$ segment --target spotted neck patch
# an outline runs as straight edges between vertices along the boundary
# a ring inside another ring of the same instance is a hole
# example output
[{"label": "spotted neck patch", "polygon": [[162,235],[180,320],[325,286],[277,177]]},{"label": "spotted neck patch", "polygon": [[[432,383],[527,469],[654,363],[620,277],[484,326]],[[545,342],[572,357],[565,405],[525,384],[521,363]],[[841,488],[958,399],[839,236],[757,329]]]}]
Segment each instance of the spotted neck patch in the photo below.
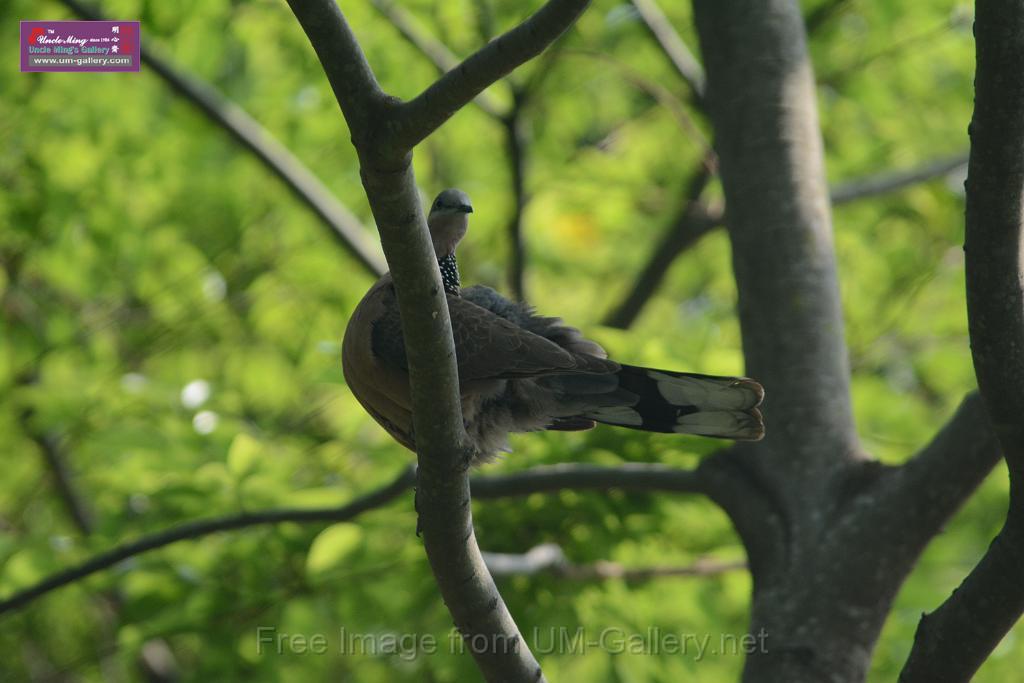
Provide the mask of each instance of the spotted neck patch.
[{"label": "spotted neck patch", "polygon": [[446,292],[456,295],[460,294],[460,279],[456,260],[454,252],[438,260],[438,262],[444,288]]}]

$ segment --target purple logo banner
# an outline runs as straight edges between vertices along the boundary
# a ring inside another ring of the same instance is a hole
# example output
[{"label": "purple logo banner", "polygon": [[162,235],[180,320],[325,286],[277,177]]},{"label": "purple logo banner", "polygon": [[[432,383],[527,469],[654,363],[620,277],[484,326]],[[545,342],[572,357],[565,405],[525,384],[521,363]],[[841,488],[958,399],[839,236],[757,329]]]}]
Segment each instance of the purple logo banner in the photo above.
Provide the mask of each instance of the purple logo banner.
[{"label": "purple logo banner", "polygon": [[140,68],[140,21],[21,21],[20,26],[20,71],[25,72],[138,72]]}]

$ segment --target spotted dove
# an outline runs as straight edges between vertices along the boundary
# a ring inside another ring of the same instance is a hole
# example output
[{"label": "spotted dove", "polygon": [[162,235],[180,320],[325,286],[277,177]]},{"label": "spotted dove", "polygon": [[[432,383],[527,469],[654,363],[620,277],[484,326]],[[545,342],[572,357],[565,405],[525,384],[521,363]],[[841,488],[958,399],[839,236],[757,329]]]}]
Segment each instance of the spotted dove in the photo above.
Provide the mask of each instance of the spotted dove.
[{"label": "spotted dove", "polygon": [[[467,232],[468,214],[473,212],[469,197],[458,189],[441,191],[429,210],[428,225],[447,296],[457,357],[463,419],[474,451],[474,465],[489,461],[502,451],[509,451],[508,433],[541,430],[577,431],[593,428],[596,422],[646,431],[684,433],[740,440],[760,440],[765,433],[759,406],[765,394],[760,384],[751,379],[694,374],[624,365],[608,359],[603,348],[557,318],[537,316],[530,306],[510,301],[486,286],[461,287],[455,255],[456,246]],[[374,284],[353,312],[343,340],[343,372],[349,387],[368,413],[400,443],[415,451],[407,362],[394,285],[388,273]]]}]

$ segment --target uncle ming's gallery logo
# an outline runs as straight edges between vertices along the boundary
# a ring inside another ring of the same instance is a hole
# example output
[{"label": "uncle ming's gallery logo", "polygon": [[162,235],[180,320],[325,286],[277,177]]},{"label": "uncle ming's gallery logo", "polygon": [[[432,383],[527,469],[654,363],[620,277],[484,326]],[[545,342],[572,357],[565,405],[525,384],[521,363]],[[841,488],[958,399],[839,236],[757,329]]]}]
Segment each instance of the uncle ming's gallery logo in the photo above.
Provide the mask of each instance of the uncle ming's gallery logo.
[{"label": "uncle ming's gallery logo", "polygon": [[21,21],[21,72],[111,72],[140,71],[140,24],[136,21]]}]

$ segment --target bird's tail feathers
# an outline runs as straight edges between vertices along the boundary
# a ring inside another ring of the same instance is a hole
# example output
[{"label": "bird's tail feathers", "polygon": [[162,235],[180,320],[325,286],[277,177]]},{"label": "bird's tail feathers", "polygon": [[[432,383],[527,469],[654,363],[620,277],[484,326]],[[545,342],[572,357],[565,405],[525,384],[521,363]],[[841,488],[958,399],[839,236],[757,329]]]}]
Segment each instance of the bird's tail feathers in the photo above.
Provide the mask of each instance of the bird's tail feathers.
[{"label": "bird's tail feathers", "polygon": [[[588,377],[570,380],[602,397],[600,404],[590,404],[581,417],[599,422],[646,431],[683,433],[740,440],[758,440],[764,437],[764,422],[758,407],[763,399],[764,391],[760,384],[747,378],[714,376],[652,369],[623,365],[620,371],[603,379]],[[616,383],[612,390],[596,391],[599,386],[604,387],[613,377]],[[571,384],[566,389],[576,389]]]}]

